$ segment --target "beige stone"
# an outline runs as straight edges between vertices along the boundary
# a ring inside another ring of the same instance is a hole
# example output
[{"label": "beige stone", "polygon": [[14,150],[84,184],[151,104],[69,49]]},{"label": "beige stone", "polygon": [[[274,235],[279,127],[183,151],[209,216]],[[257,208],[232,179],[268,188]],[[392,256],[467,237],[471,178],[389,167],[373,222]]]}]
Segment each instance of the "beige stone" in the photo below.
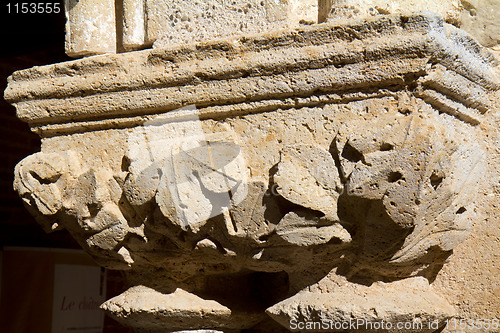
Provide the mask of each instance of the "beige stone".
[{"label": "beige stone", "polygon": [[[413,278],[390,283],[377,282],[369,287],[347,283],[331,293],[322,293],[302,292],[273,306],[265,311],[286,328],[296,328],[307,323],[318,323],[322,325],[308,331],[345,332],[346,328],[351,331],[370,332],[422,332],[431,333],[446,325],[446,320],[451,318],[455,313],[453,307],[444,299],[431,290],[426,279],[422,278]],[[346,323],[348,326],[334,326]],[[407,326],[397,327],[398,323]]]},{"label": "beige stone", "polygon": [[212,0],[199,2],[178,0],[168,2],[152,0],[147,0],[147,43],[155,42],[154,47],[158,48],[172,46],[187,42],[194,42],[217,38],[242,35],[243,34],[268,32],[285,28],[299,26],[299,22],[308,23],[317,23],[317,5],[316,0],[308,0],[304,1],[294,0],[277,1],[273,0],[246,0],[228,1]]},{"label": "beige stone", "polygon": [[66,33],[66,53],[73,57],[128,51],[154,46],[158,48],[165,47],[217,38],[234,37],[244,34],[267,32],[330,20],[343,20],[351,18],[362,18],[379,15],[408,13],[419,11],[430,11],[442,15],[446,21],[467,31],[483,45],[491,47],[498,45],[500,32],[497,24],[500,10],[498,0],[462,0],[440,1],[412,0],[387,1],[377,0],[288,0],[284,1],[268,0],[259,1],[253,0],[224,1],[220,0],[200,1],[188,1],[126,0],[122,2],[82,0],[78,1],[69,0],[65,2],[67,20]]},{"label": "beige stone", "polygon": [[323,22],[327,20],[339,20],[389,14],[405,13],[421,11],[427,11],[437,13],[443,16],[446,22],[457,26],[468,32],[484,46],[492,47],[500,43],[500,27],[498,23],[500,19],[500,3],[496,0],[450,0],[444,1],[410,0],[388,1],[382,0],[319,0],[319,22]]},{"label": "beige stone", "polygon": [[[436,123],[435,119],[418,116],[398,120],[382,117],[385,127],[377,126],[354,133],[346,141],[341,140],[337,143],[342,171],[347,180],[346,188],[349,195],[362,198],[361,204],[368,205],[366,222],[362,231],[368,241],[361,247],[360,253],[367,252],[365,260],[385,274],[410,274],[414,268],[408,262],[424,260],[429,263],[439,261],[435,258],[429,259],[433,250],[448,251],[462,242],[469,233],[474,214],[468,204],[474,201],[478,188],[478,184],[485,172],[485,153],[478,145],[461,140]],[[390,245],[397,240],[405,240],[397,251]],[[385,263],[372,264],[382,258]],[[380,247],[375,244],[384,244],[388,247]]]},{"label": "beige stone", "polygon": [[339,193],[343,190],[339,174],[332,156],[327,150],[312,146],[300,145],[286,147],[280,151],[280,160],[277,171],[273,178],[278,186],[277,190],[279,194],[288,200],[294,203],[307,208],[320,211],[325,214],[325,218],[334,221],[338,221],[337,210],[337,202],[339,197]]},{"label": "beige stone", "polygon": [[248,0],[226,1],[221,0],[193,1],[178,0],[168,1],[146,0],[103,1],[83,0],[67,0],[65,4],[67,20],[66,31],[66,53],[72,57],[77,57],[134,50],[152,46],[154,42],[156,47],[166,47],[181,44],[252,33],[270,32],[275,30],[307,24],[317,23],[318,11],[317,0],[288,0],[284,1],[268,0]]},{"label": "beige stone", "polygon": [[67,20],[66,25],[66,53],[72,57],[78,57],[106,53],[116,53],[117,37],[115,11],[115,1],[111,0],[65,0],[65,8]]},{"label": "beige stone", "polygon": [[[402,320],[437,322],[440,326],[453,316],[495,318],[500,312],[495,302],[495,267],[486,261],[497,253],[498,161],[498,60],[466,33],[431,13],[375,15],[366,19],[335,21],[272,32],[112,55],[103,55],[15,72],[10,78],[4,97],[15,106],[20,117],[42,136],[42,151],[21,161],[16,168],[15,188],[46,231],[64,228],[103,266],[124,271],[129,290],[104,304],[107,313],[140,332],[167,330],[235,330],[250,329],[278,332],[291,318],[362,319],[395,323]],[[454,278],[472,275],[467,269],[480,275],[481,294],[474,284]]]},{"label": "beige stone", "polygon": [[310,212],[307,211],[303,212],[291,212],[285,215],[276,227],[276,234],[288,243],[301,246],[307,246],[323,244],[330,242],[334,238],[347,243],[351,241],[350,234],[338,223],[333,223],[325,219],[319,219],[310,215]]},{"label": "beige stone", "polygon": [[122,34],[123,32],[122,42],[124,50],[128,51],[142,48],[146,43],[146,11],[145,0],[123,0],[122,17]]},{"label": "beige stone", "polygon": [[490,47],[498,46],[500,43],[500,27],[498,23],[500,20],[500,2],[493,0],[462,0],[461,3],[463,9],[460,14],[460,27],[471,34],[475,38],[483,45]]},{"label": "beige stone", "polygon": [[462,7],[461,0],[434,1],[422,0],[403,0],[395,1],[373,0],[319,0],[322,5],[322,15],[330,20],[361,17],[366,17],[384,14],[392,14],[425,11],[433,12],[442,15],[446,21],[457,20],[460,11]]},{"label": "beige stone", "polygon": [[153,289],[143,286],[136,286],[117,296],[105,302],[101,307],[119,321],[125,323],[129,326],[158,331],[179,331],[185,329],[188,322],[191,330],[208,329],[212,327],[231,328],[235,327],[240,328],[246,326],[251,328],[260,318],[254,316],[253,321],[250,313],[244,316],[233,313],[230,309],[213,300],[206,300],[179,288],[168,294],[163,294]]}]

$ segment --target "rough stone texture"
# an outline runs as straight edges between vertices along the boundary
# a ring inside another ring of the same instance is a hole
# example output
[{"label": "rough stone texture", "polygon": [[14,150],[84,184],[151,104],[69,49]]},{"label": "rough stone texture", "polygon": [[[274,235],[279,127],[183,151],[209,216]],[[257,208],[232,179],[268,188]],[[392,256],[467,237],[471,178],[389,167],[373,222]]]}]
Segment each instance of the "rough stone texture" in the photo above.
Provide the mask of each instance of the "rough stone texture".
[{"label": "rough stone texture", "polygon": [[146,10],[144,0],[123,0],[122,17],[122,34],[123,32],[122,42],[124,50],[133,50],[142,48],[146,43]]},{"label": "rough stone texture", "polygon": [[257,315],[234,313],[228,308],[213,300],[205,300],[181,289],[177,289],[171,293],[166,295],[147,287],[138,286],[129,289],[124,293],[109,300],[102,305],[103,309],[114,314],[115,318],[129,326],[158,331],[176,331],[185,329],[188,322],[190,329],[199,329],[217,327],[226,329],[237,328],[250,328],[262,319]]},{"label": "rough stone texture", "polygon": [[146,44],[155,42],[154,47],[158,48],[177,45],[187,41],[200,41],[242,34],[268,32],[289,27],[299,26],[299,22],[310,23],[317,23],[317,0],[308,0],[304,1],[296,0],[277,1],[273,0],[248,0],[226,1],[217,0],[201,1],[188,1],[180,0],[168,1],[146,0],[147,22],[147,33]]},{"label": "rough stone texture", "polygon": [[[306,26],[296,29],[117,55],[99,56],[16,72],[11,77],[4,97],[16,106],[18,115],[43,137],[42,151],[21,161],[16,168],[16,191],[47,231],[65,227],[102,266],[125,271],[131,289],[102,305],[112,316],[140,331],[191,329],[281,331],[275,321],[287,327],[289,318],[364,319],[375,321],[437,320],[440,327],[449,317],[492,319],[499,316],[495,265],[486,268],[488,258],[496,261],[499,181],[498,60],[471,37],[434,14],[422,13],[410,15],[376,15],[370,19]],[[481,272],[481,290],[464,279],[473,273]],[[473,302],[482,302],[481,311]]]},{"label": "rough stone texture", "polygon": [[498,47],[500,43],[500,27],[498,23],[500,19],[500,2],[493,0],[461,0],[461,2],[463,9],[460,16],[460,27],[472,35],[483,45],[490,47]]},{"label": "rough stone texture", "polygon": [[[416,94],[442,112],[451,114],[476,125],[482,113],[494,103],[494,96],[486,92],[498,86],[491,65],[496,64],[493,56],[480,47],[465,33],[433,16],[417,15],[409,17],[380,17],[363,23],[356,23],[346,30],[343,26],[323,25],[254,37],[245,37],[197,45],[184,45],[176,49],[151,50],[117,56],[105,56],[32,69],[14,74],[12,82],[6,91],[6,97],[16,104],[20,118],[38,126],[42,132],[58,134],[82,130],[77,121],[86,120],[86,127],[102,128],[102,124],[120,122],[125,126],[144,122],[144,118],[133,118],[157,111],[170,111],[186,105],[196,105],[203,118],[216,113],[235,114],[251,107],[269,108],[309,106],[342,99],[344,95],[324,94],[322,98],[293,99],[301,95],[309,95],[316,90],[327,92],[348,91],[354,100],[356,93],[368,97],[371,92],[352,92],[358,87],[375,88],[401,84],[413,77],[418,78]],[[226,103],[223,107],[212,107]]]},{"label": "rough stone texture", "polygon": [[407,13],[410,11],[430,11],[442,15],[446,22],[461,28],[469,33],[484,46],[493,47],[500,44],[500,26],[498,23],[500,20],[500,2],[496,0],[450,0],[444,1],[410,0],[391,1],[381,0],[319,0],[319,22],[341,20],[388,14]]},{"label": "rough stone texture", "polygon": [[84,0],[77,1],[67,0],[65,4],[67,20],[66,35],[66,51],[69,56],[75,57],[135,50],[152,46],[161,48],[180,44],[252,33],[272,32],[276,30],[327,21],[339,21],[391,14],[406,14],[412,11],[430,11],[442,15],[446,22],[461,28],[468,32],[484,46],[499,48],[500,28],[497,23],[500,19],[500,3],[496,0],[455,0],[443,1],[409,0],[392,1],[378,0],[250,0],[224,1],[220,0],[198,1],[175,0],[171,1],[145,0],[102,1]]},{"label": "rough stone texture", "polygon": [[[367,240],[360,252],[365,253],[368,261],[384,259],[391,266],[386,274],[400,274],[399,269],[410,269],[393,266],[405,265],[419,258],[428,257],[434,250],[450,251],[465,239],[470,230],[470,222],[475,214],[467,206],[474,199],[478,184],[485,172],[485,156],[479,145],[469,142],[469,137],[463,141],[440,126],[436,126],[434,119],[420,116],[393,120],[381,117],[386,127],[375,126],[355,133],[337,147],[341,153],[340,159],[341,171],[346,179],[347,195],[364,199],[358,202],[363,206],[369,201],[366,222],[361,233]],[[379,269],[384,269],[385,263],[371,264]],[[391,241],[397,244],[397,250],[389,245]],[[402,244],[394,241],[405,239]],[[381,210],[384,215],[378,215]]]},{"label": "rough stone texture", "polygon": [[66,53],[72,57],[78,57],[106,53],[115,53],[117,42],[115,11],[115,0],[65,0],[65,10],[67,19],[66,28]]},{"label": "rough stone texture", "polygon": [[408,13],[410,11],[430,11],[442,15],[445,20],[457,20],[461,6],[461,0],[434,1],[422,0],[407,0],[395,1],[373,0],[320,0],[322,15],[325,19],[332,20],[361,17],[366,17],[384,14]]},{"label": "rough stone texture", "polygon": [[[370,286],[358,285],[347,282],[328,293],[322,293],[306,291],[301,292],[269,308],[266,312],[285,327],[291,322],[350,323],[351,331],[376,332],[434,332],[445,325],[445,320],[454,315],[455,310],[442,298],[436,295],[429,287],[428,281],[424,278],[418,277],[391,283],[377,282]],[[414,325],[404,330],[393,328],[386,329],[374,325],[382,323],[410,323]],[[325,331],[344,332],[344,329],[329,328]],[[355,324],[351,322],[355,317]]]},{"label": "rough stone texture", "polygon": [[337,203],[342,186],[338,171],[333,158],[329,151],[311,146],[295,145],[286,147],[280,151],[280,161],[278,165],[278,170],[274,176],[274,180],[279,187],[277,189],[278,193],[286,199],[298,205],[314,210],[320,211],[325,214],[324,218],[334,221],[338,221],[337,210]]},{"label": "rough stone texture", "polygon": [[318,0],[238,0],[234,1],[214,0],[195,1],[175,0],[168,1],[152,0],[125,0],[119,1],[65,0],[67,21],[66,32],[66,52],[70,57],[75,57],[134,50],[149,47],[155,43],[155,47],[166,47],[191,42],[251,33],[260,33],[307,24],[317,23],[318,13]]}]

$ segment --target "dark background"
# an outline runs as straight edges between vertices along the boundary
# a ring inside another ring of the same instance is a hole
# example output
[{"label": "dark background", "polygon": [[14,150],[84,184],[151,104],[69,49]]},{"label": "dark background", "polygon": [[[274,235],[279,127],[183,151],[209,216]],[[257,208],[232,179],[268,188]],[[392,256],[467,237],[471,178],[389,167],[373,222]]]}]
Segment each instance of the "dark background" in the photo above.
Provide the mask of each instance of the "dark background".
[{"label": "dark background", "polygon": [[[7,84],[7,77],[14,71],[27,68],[70,60],[64,51],[65,27],[65,17],[63,3],[59,1],[61,8],[61,12],[57,14],[29,14],[15,13],[14,1],[1,0],[0,11],[0,89],[2,96],[0,102],[0,148],[1,152],[0,167],[0,247],[9,246],[32,246],[78,248],[76,244],[65,231],[45,234],[26,210],[17,194],[13,189],[14,167],[23,158],[40,150],[40,141],[38,136],[30,131],[28,125],[17,119],[15,115],[15,108],[6,102],[2,97]],[[11,14],[8,13],[7,3],[11,3]],[[47,3],[40,1],[30,1],[35,2]]]}]

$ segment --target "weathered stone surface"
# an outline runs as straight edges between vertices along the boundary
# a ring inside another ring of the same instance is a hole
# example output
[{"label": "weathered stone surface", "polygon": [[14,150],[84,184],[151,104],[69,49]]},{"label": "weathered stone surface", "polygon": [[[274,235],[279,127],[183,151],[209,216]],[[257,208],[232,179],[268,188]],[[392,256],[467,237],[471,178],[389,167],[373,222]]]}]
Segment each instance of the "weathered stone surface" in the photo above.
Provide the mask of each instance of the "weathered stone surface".
[{"label": "weathered stone surface", "polygon": [[158,48],[172,46],[187,42],[194,42],[223,37],[236,36],[243,34],[267,32],[290,27],[298,26],[300,22],[317,23],[317,0],[311,0],[302,1],[296,0],[275,1],[271,0],[244,0],[230,1],[211,0],[202,2],[177,0],[168,2],[152,0],[146,0],[147,22],[147,42],[151,43],[155,42],[154,47]]},{"label": "weathered stone surface", "polygon": [[413,11],[428,11],[440,14],[449,23],[461,28],[469,33],[484,46],[492,47],[500,44],[500,26],[497,24],[500,19],[500,3],[496,0],[455,0],[439,1],[417,0],[402,0],[396,1],[374,0],[319,0],[319,22],[340,20],[372,16],[389,14],[406,13]]},{"label": "weathered stone surface", "polygon": [[[445,321],[455,315],[455,311],[449,303],[429,288],[428,280],[422,278],[413,278],[390,283],[377,282],[369,287],[347,283],[330,293],[322,293],[302,292],[271,307],[265,311],[286,328],[292,328],[300,323],[320,323],[324,328],[320,326],[306,331],[346,332],[346,328],[351,331],[370,332],[433,332],[446,325]],[[397,328],[398,323],[407,324],[407,328]],[[335,327],[335,323],[339,324],[346,323],[345,329],[340,326]]]},{"label": "weathered stone surface", "polygon": [[420,11],[429,11],[442,15],[446,21],[456,21],[459,15],[460,10],[462,7],[460,0],[437,1],[417,0],[404,0],[394,1],[372,0],[320,0],[322,15],[329,20],[334,20],[352,18],[366,17],[384,14],[397,14]]},{"label": "weathered stone surface", "polygon": [[66,52],[69,56],[76,57],[86,56],[105,53],[115,53],[117,42],[115,10],[115,1],[111,0],[65,0],[65,8],[67,20],[66,27]]},{"label": "weathered stone surface", "polygon": [[122,29],[123,35],[122,40],[123,48],[128,51],[142,48],[146,43],[146,20],[147,20],[145,4],[145,0],[123,0],[122,15]]},{"label": "weathered stone surface", "polygon": [[[400,264],[428,255],[435,247],[447,252],[463,241],[470,231],[470,221],[472,216],[464,216],[472,213],[468,204],[474,201],[478,183],[485,172],[485,156],[481,148],[475,143],[469,143],[467,139],[462,140],[437,122],[435,117],[420,116],[399,118],[382,117],[386,124],[384,128],[380,127],[371,127],[354,133],[345,141],[337,142],[340,156],[341,172],[347,180],[346,187],[348,195],[369,200],[365,224],[362,227],[371,245],[367,244],[369,256],[387,259],[391,263]],[[393,234],[387,239],[386,231],[381,234],[377,231],[382,225],[402,233],[399,237]],[[397,252],[391,254],[390,237],[394,240],[405,239]],[[384,243],[388,247],[378,254],[372,247],[373,243]],[[383,206],[383,215],[377,218],[376,212],[380,209],[379,205]]]},{"label": "weathered stone surface", "polygon": [[235,314],[228,308],[213,300],[206,300],[181,289],[177,289],[169,294],[163,294],[153,289],[142,286],[136,286],[117,296],[107,301],[102,305],[103,309],[117,320],[133,327],[138,327],[142,329],[177,331],[185,329],[187,323],[192,330],[215,327],[228,328],[241,328],[253,326],[260,318],[256,316],[253,320],[251,314],[244,316]]},{"label": "weathered stone surface", "polygon": [[282,148],[278,169],[273,178],[278,186],[277,190],[279,194],[288,200],[296,204],[310,209],[319,211],[325,214],[325,218],[334,221],[338,221],[337,210],[337,204],[339,193],[343,190],[339,174],[332,156],[327,150],[316,147],[301,145]]},{"label": "weathered stone surface", "polygon": [[[27,158],[17,165],[15,186],[29,208],[47,230],[66,228],[101,265],[125,271],[130,290],[105,305],[109,312],[140,331],[160,330],[169,325],[175,330],[210,329],[219,330],[251,328],[275,332],[271,317],[266,319],[264,309],[275,309],[280,323],[312,306],[316,313],[339,320],[354,317],[394,321],[419,317],[441,322],[455,313],[434,291],[444,294],[463,316],[471,306],[460,303],[453,278],[439,273],[454,251],[463,251],[455,264],[463,270],[467,256],[461,245],[495,210],[498,178],[498,77],[498,61],[467,34],[430,13],[418,13],[312,25],[290,30],[121,54],[94,57],[16,72],[10,79],[4,96],[17,107],[18,115],[43,137],[41,152]],[[496,244],[482,226],[484,252]],[[420,283],[425,281],[441,281],[438,289]],[[365,307],[362,297],[370,301],[377,313]],[[496,316],[499,310],[493,306],[486,316]],[[492,283],[483,288],[493,294]],[[400,306],[403,315],[393,311]]]},{"label": "weathered stone surface", "polygon": [[76,1],[70,0],[65,3],[67,19],[66,50],[68,55],[75,57],[135,50],[149,47],[155,43],[155,47],[165,47],[217,38],[231,37],[252,33],[270,32],[281,29],[320,22],[358,18],[390,14],[404,14],[417,11],[430,11],[442,15],[446,21],[469,32],[483,45],[491,47],[496,46],[500,43],[498,25],[500,6],[497,0],[458,0],[442,1],[410,0],[389,1],[377,0],[344,0],[340,1],[326,0],[288,0],[284,1],[266,0],[262,1],[252,0],[225,1],[215,0],[195,2],[182,0],[168,1],[147,0],[101,1],[84,0]]},{"label": "weathered stone surface", "polygon": [[[482,106],[472,107],[473,102],[461,104],[471,94],[468,89],[456,91],[443,85],[442,76],[431,74],[445,66],[447,72],[454,72],[460,75],[460,84],[467,84],[483,94],[498,87],[492,68],[497,62],[492,55],[478,47],[466,33],[444,23],[439,16],[420,14],[409,17],[401,16],[375,18],[357,23],[352,26],[322,25],[307,27],[278,34],[239,38],[238,43],[228,41],[208,43],[199,50],[193,45],[181,46],[179,50],[166,49],[145,51],[121,56],[105,56],[16,72],[4,96],[16,106],[19,118],[38,125],[41,132],[59,134],[81,130],[78,121],[86,120],[86,129],[98,129],[118,123],[123,127],[141,124],[148,120],[142,116],[159,111],[171,111],[186,105],[196,105],[201,118],[249,112],[253,109],[268,109],[313,106],[323,103],[358,97],[343,97],[358,87],[373,89],[405,84],[405,76],[426,79],[416,92],[424,99],[442,112],[449,113],[477,123],[481,114],[492,102],[487,99],[481,102]],[[324,92],[322,99],[308,97],[296,99],[297,95],[310,96],[315,89]],[[172,118],[185,116],[181,113],[170,113]],[[429,91],[440,98],[426,97]],[[429,58],[436,59],[436,64],[429,64]],[[457,100],[463,108],[455,109]],[[127,69],[133,65],[135,70]]]},{"label": "weathered stone surface", "polygon": [[348,232],[338,223],[331,224],[331,222],[326,219],[316,218],[313,216],[308,216],[307,212],[303,212],[300,216],[295,212],[291,212],[286,215],[283,218],[276,227],[276,231],[277,235],[288,243],[303,246],[317,245],[327,243],[331,241],[334,238],[346,243],[351,241],[351,238]]},{"label": "weathered stone surface", "polygon": [[468,32],[483,45],[490,47],[498,46],[500,43],[500,27],[498,23],[500,19],[500,2],[493,0],[460,0],[463,9],[460,15],[460,28],[461,28]]},{"label": "weathered stone surface", "polygon": [[242,35],[242,34],[267,32],[307,24],[317,23],[318,11],[317,0],[248,0],[226,1],[221,0],[195,1],[175,0],[169,1],[147,0],[102,1],[84,0],[68,0],[65,5],[67,18],[66,39],[66,52],[69,56],[76,57],[133,50],[150,47],[155,43],[155,47],[166,47],[186,43],[198,42],[210,39]]}]

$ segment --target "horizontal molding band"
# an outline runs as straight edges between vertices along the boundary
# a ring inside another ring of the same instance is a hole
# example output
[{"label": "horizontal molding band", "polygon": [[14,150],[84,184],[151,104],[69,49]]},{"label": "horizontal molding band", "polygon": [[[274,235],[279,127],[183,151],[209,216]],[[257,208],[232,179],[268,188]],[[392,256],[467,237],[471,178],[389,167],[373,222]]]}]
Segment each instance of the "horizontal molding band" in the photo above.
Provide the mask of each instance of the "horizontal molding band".
[{"label": "horizontal molding band", "polygon": [[[214,107],[212,113],[221,112],[228,105],[273,100],[329,94],[376,87],[380,89],[396,85],[406,85],[412,89],[419,85],[438,93],[448,100],[461,105],[460,110],[478,109],[482,114],[491,106],[484,97],[500,87],[492,67],[497,65],[493,57],[464,32],[443,22],[439,16],[425,13],[408,16],[383,16],[361,21],[351,21],[340,25],[324,24],[266,34],[242,37],[163,49],[154,49],[114,55],[103,55],[16,72],[10,77],[4,98],[16,106],[19,117],[41,132],[49,125],[79,124],[124,118],[131,118],[171,112],[186,105],[194,105],[198,108]],[[459,119],[472,119],[468,114]]]}]

